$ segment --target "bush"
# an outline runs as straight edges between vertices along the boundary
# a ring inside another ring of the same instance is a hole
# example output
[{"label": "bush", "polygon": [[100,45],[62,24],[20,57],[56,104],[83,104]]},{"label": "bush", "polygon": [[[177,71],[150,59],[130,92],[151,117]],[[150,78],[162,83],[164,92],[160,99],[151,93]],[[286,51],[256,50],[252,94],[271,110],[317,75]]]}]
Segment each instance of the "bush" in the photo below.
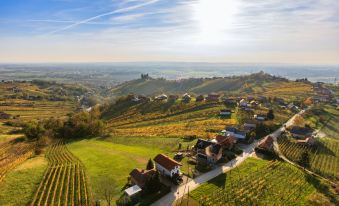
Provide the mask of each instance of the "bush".
[{"label": "bush", "polygon": [[41,122],[28,122],[30,123],[26,123],[23,129],[23,132],[28,139],[37,139],[43,136],[46,130]]}]

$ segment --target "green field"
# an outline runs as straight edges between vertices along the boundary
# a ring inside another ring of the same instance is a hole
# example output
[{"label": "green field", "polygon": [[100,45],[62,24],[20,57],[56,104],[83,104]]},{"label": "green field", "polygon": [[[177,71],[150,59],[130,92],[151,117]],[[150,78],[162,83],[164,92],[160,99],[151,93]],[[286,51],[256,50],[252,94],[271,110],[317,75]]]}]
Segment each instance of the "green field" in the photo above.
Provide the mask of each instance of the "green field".
[{"label": "green field", "polygon": [[70,151],[80,159],[86,168],[90,181],[94,195],[94,200],[100,199],[100,192],[99,194],[100,183],[103,177],[113,180],[116,188],[114,195],[114,200],[118,199],[122,193],[122,189],[127,182],[127,178],[129,174],[134,168],[138,168],[142,169],[145,168],[147,163],[150,158],[154,158],[158,153],[166,153],[166,151],[155,147],[137,146],[117,144],[107,141],[103,141],[93,139],[89,140],[85,140],[69,143],[67,146]]},{"label": "green field", "polygon": [[17,167],[12,171],[7,174],[5,178],[0,184],[0,205],[5,206],[13,206],[26,205],[31,202],[32,199],[35,192],[38,187],[43,175],[45,170],[47,167],[47,162],[42,156],[38,156],[25,161],[24,163]]},{"label": "green field", "polygon": [[[237,168],[225,174],[223,174],[205,183],[190,193],[191,198],[194,200],[195,204],[208,205],[310,205],[309,198],[311,195],[315,195],[317,190],[323,185],[318,181],[310,176],[305,174],[300,170],[286,163],[275,161],[269,161],[250,158]],[[322,201],[327,202],[331,199],[333,202],[335,198],[332,193],[331,195],[326,193],[327,197]]]}]

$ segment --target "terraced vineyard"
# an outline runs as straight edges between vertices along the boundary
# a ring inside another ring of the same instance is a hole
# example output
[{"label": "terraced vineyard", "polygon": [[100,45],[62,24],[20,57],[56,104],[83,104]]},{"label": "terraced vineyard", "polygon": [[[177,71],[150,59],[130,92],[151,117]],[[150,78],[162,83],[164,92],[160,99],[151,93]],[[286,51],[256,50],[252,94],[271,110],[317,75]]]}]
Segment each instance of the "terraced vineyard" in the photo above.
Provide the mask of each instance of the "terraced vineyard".
[{"label": "terraced vineyard", "polygon": [[[216,131],[220,131],[227,125],[235,124],[236,122],[235,118],[225,119],[221,119],[218,115],[221,109],[226,107],[221,103],[197,103],[193,101],[187,104],[183,104],[177,101],[178,102],[153,102],[135,105],[131,105],[127,108],[120,108],[118,104],[115,108],[109,108],[107,113],[104,114],[104,118],[108,119],[108,129],[113,136],[160,136],[173,137],[195,135],[201,137],[206,137],[214,135]],[[173,131],[177,131],[174,134]]]},{"label": "terraced vineyard", "polygon": [[16,142],[16,140],[11,140],[11,141],[0,143],[0,182],[2,181],[8,171],[9,171],[33,155],[33,145],[30,144],[25,142]]},{"label": "terraced vineyard", "polygon": [[312,186],[305,181],[306,177],[303,172],[285,163],[278,161],[272,161],[267,164],[258,168],[252,172],[247,170],[247,172],[243,174],[238,174],[236,170],[220,176],[208,183],[203,185],[191,193],[191,196],[201,205],[259,205],[286,205],[298,205],[302,200],[303,196],[310,194],[313,190]]},{"label": "terraced vineyard", "polygon": [[79,160],[74,156],[70,153],[62,141],[59,141],[49,148],[46,154],[46,156],[49,162],[49,166],[45,173],[43,178],[37,190],[31,203],[31,206],[39,206],[68,205],[83,205],[81,206],[91,205],[91,198],[87,183],[88,182],[86,177],[84,168]]},{"label": "terraced vineyard", "polygon": [[39,119],[53,117],[63,117],[75,110],[75,103],[69,101],[67,102],[39,101],[34,102],[25,100],[18,99],[14,100],[0,101],[0,110],[20,119],[25,121],[26,120]]},{"label": "terraced vineyard", "polygon": [[282,153],[289,159],[295,162],[299,160],[301,156],[304,152],[308,152],[310,157],[309,168],[313,171],[323,176],[333,179],[339,179],[339,142],[332,140],[325,140],[319,141],[317,147],[313,148],[308,147],[291,141],[285,137],[278,138],[279,147]]}]

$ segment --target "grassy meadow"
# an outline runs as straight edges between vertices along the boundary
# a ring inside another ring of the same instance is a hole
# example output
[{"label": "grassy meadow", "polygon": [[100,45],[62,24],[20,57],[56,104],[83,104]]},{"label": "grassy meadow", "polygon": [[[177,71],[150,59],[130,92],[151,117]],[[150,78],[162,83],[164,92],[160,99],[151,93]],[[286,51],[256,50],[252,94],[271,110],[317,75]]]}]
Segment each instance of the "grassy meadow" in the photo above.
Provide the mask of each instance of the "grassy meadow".
[{"label": "grassy meadow", "polygon": [[11,206],[26,205],[30,203],[36,190],[37,189],[45,171],[47,167],[47,162],[43,156],[36,156],[36,157],[29,159],[23,163],[7,174],[3,181],[0,184],[0,205],[5,206]]},{"label": "grassy meadow", "polygon": [[106,179],[112,180],[115,185],[116,191],[114,191],[114,200],[118,199],[122,193],[124,186],[127,182],[127,178],[132,170],[137,167],[141,169],[146,168],[147,163],[150,158],[154,158],[157,154],[166,152],[165,150],[154,148],[156,147],[137,146],[117,144],[107,141],[103,141],[92,139],[90,140],[85,140],[69,143],[67,146],[71,152],[81,160],[85,167],[90,180],[90,184],[92,187],[92,191],[94,196],[94,200],[103,199],[101,193],[99,192],[100,184],[103,178]]}]

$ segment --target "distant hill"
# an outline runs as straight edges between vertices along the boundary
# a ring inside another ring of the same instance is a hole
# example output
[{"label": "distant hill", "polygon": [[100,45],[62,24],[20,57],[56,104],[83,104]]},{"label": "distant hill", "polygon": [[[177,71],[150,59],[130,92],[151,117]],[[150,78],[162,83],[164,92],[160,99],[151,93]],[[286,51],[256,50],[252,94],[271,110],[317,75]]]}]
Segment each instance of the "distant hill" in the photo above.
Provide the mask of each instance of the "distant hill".
[{"label": "distant hill", "polygon": [[[243,76],[222,77],[206,78],[194,78],[178,80],[168,80],[161,78],[155,79],[151,78],[134,80],[126,82],[115,87],[111,90],[112,96],[119,96],[129,94],[134,94],[155,95],[163,93],[174,94],[181,94],[188,92],[198,95],[201,94],[207,94],[213,92],[231,94],[241,94],[260,93],[264,92],[267,86],[271,86],[276,84],[295,83],[284,78],[273,76],[264,72],[260,72],[249,75]],[[300,83],[301,86],[303,83]]]}]

